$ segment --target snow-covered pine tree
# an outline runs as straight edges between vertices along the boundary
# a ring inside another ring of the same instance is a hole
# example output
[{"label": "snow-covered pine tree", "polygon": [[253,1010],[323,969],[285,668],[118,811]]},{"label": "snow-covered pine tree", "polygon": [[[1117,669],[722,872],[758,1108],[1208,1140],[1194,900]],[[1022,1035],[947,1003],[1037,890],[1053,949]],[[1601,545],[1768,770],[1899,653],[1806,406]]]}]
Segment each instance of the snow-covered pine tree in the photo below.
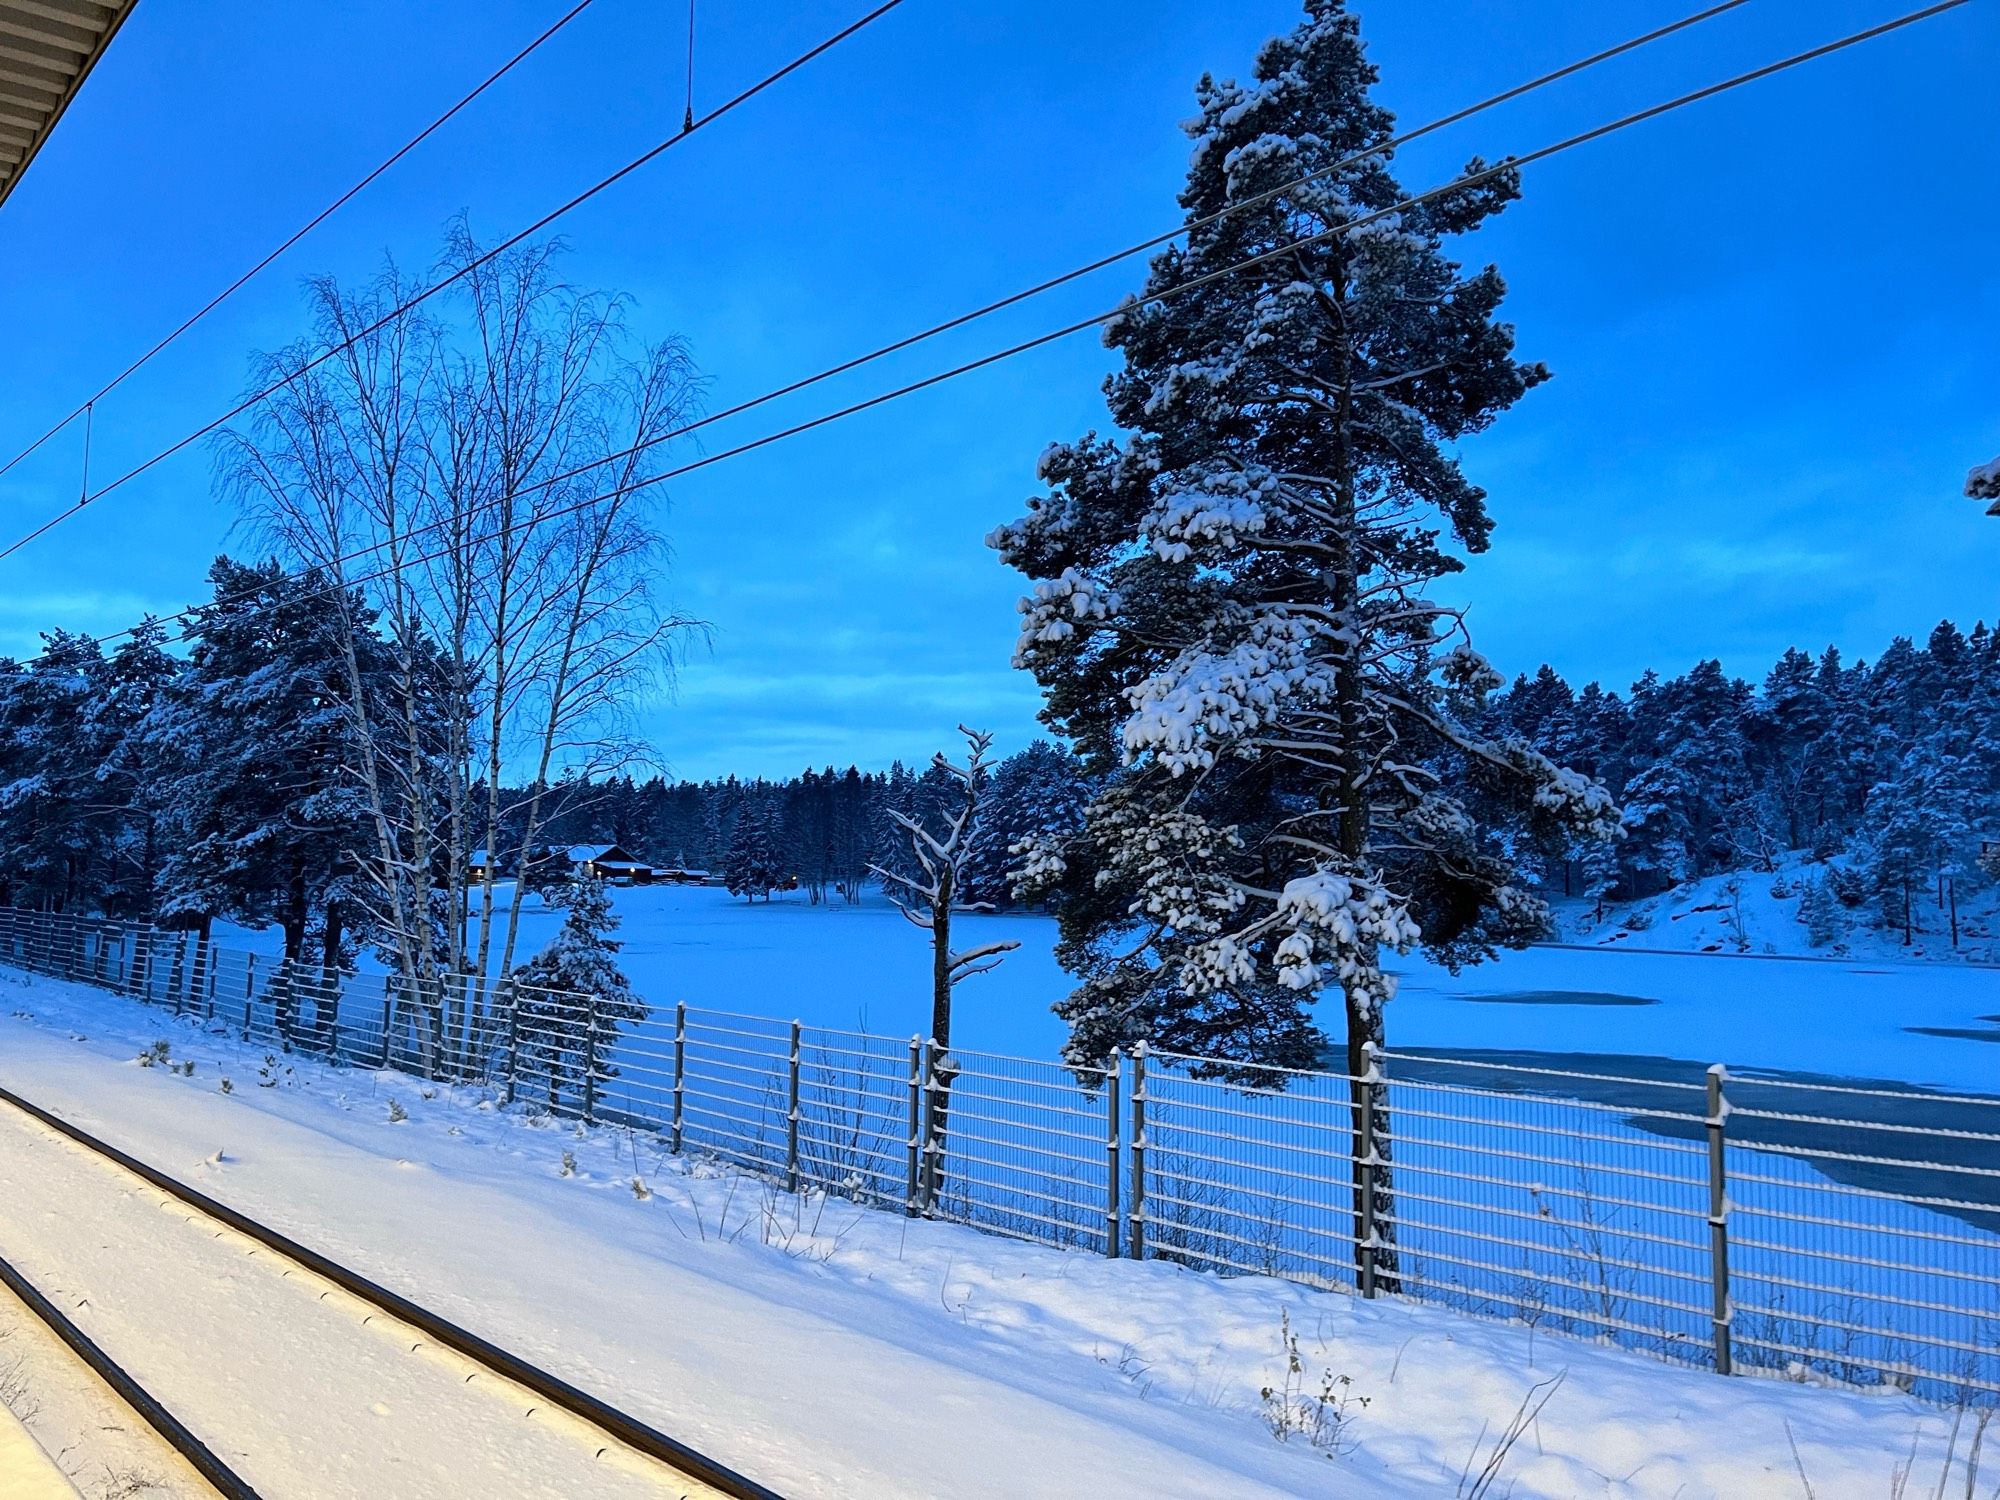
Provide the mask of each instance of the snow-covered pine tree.
[{"label": "snow-covered pine tree", "polygon": [[1082,983],[1058,1008],[1071,1025],[1068,1056],[1087,1063],[1138,1039],[1245,1060],[1316,1066],[1326,1045],[1311,1004],[1329,986],[1344,995],[1348,1070],[1367,1076],[1393,986],[1381,958],[1417,944],[1454,967],[1541,934],[1548,917],[1472,809],[1603,833],[1613,815],[1609,794],[1518,742],[1488,740],[1467,729],[1481,696],[1501,684],[1433,587],[1463,566],[1441,541],[1484,551],[1492,527],[1483,496],[1448,451],[1546,377],[1541,366],[1516,361],[1496,269],[1465,273],[1443,250],[1517,196],[1515,176],[1473,163],[1460,187],[1412,208],[1382,154],[1352,160],[1393,134],[1353,19],[1338,0],[1308,0],[1304,23],[1263,47],[1248,85],[1202,79],[1184,206],[1190,221],[1248,202],[1155,258],[1146,293],[1106,330],[1125,363],[1106,385],[1112,417],[1131,437],[1055,445],[1039,463],[1048,491],[989,539],[1005,561],[1031,577],[1016,658],[1043,686],[1047,721],[1110,777],[1093,800],[1082,836],[1034,861],[1058,889],[1062,959]]},{"label": "snow-covered pine tree", "polygon": [[1016,852],[1034,841],[1059,840],[1080,828],[1090,796],[1090,784],[1079,759],[1070,750],[1039,739],[995,766],[963,879],[964,897],[1003,908],[1014,900],[1015,872],[1023,856]]},{"label": "snow-covered pine tree", "polygon": [[106,664],[98,643],[88,635],[57,629],[43,634],[44,649],[24,665],[0,660],[0,894],[9,903],[59,911],[100,909],[118,833],[116,819],[108,818],[96,782],[104,748],[96,735],[84,732],[103,691]]},{"label": "snow-covered pine tree", "polygon": [[[282,1035],[299,1041],[297,985],[316,965],[324,982],[348,968],[355,938],[373,932],[380,893],[362,874],[369,843],[366,807],[351,774],[357,758],[356,727],[344,703],[345,665],[334,619],[340,607],[321,574],[290,575],[275,561],[251,566],[223,557],[209,571],[215,599],[193,611],[193,647],[186,666],[162,694],[148,721],[162,823],[172,834],[158,877],[159,909],[169,919],[205,933],[210,919],[221,915],[254,927],[276,924],[284,935],[284,966],[272,996]],[[355,631],[355,662],[367,684],[379,691],[386,686],[372,628]]]},{"label": "snow-covered pine tree", "polygon": [[549,1109],[560,1110],[566,1094],[574,1095],[586,1116],[593,1114],[597,1085],[618,1075],[610,1056],[621,1025],[643,1020],[648,1012],[616,960],[623,943],[610,935],[621,925],[605,882],[590,877],[577,883],[569,894],[564,922],[550,945],[513,971],[510,1095],[518,1090],[521,1077],[542,1079]]},{"label": "snow-covered pine tree", "polygon": [[760,894],[768,901],[772,891],[783,881],[773,817],[769,809],[756,803],[747,803],[739,815],[723,863],[724,886],[731,894],[743,896],[752,903]]},{"label": "snow-covered pine tree", "polygon": [[1848,921],[1825,875],[1808,875],[1802,884],[1798,917],[1806,929],[1808,941],[1814,949],[1834,948],[1845,936]]},{"label": "snow-covered pine tree", "polygon": [[184,666],[164,650],[165,629],[149,616],[106,658],[82,733],[97,756],[95,802],[117,826],[104,888],[98,898],[107,915],[136,917],[149,922],[154,915],[157,879],[165,849],[161,824],[161,747],[152,730],[154,712],[166,699]]},{"label": "snow-covered pine tree", "polygon": [[1909,946],[1922,928],[1921,899],[1940,876],[1953,876],[1976,868],[1979,839],[1971,814],[1995,804],[1993,768],[1981,752],[1981,718],[1955,705],[1939,713],[1931,729],[1913,744],[1869,795],[1867,810],[1853,845],[1855,861],[1879,901],[1885,926],[1901,929],[1903,943]]}]

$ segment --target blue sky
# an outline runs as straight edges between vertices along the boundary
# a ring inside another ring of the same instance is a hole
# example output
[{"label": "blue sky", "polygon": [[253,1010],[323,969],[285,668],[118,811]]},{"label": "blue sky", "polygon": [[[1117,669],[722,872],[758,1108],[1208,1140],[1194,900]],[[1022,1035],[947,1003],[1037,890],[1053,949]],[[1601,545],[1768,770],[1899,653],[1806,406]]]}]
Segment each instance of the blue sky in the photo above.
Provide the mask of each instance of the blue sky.
[{"label": "blue sky", "polygon": [[[1481,648],[1508,672],[1543,662],[1614,686],[1709,655],[1754,673],[1788,643],[1874,654],[1894,634],[1995,615],[2000,525],[1957,494],[1966,468],[2000,452],[2000,139],[1990,108],[2000,9],[1980,4],[1530,168],[1523,200],[1461,249],[1507,274],[1521,349],[1557,375],[1464,452],[1500,523],[1493,548],[1459,583]],[[1259,41],[1296,20],[1290,0],[907,1],[899,11],[565,220],[573,280],[631,292],[642,332],[687,336],[718,408],[1173,224],[1196,76],[1246,74]],[[1017,515],[1045,444],[1101,425],[1106,350],[1089,335],[676,483],[672,493],[673,596],[716,629],[647,724],[672,770],[692,776],[922,757],[968,719],[1015,747],[1035,733],[1033,684],[1007,668],[1019,582],[980,543],[990,526]],[[552,0],[350,0],[339,6],[145,0],[0,218],[0,448],[7,457],[353,181],[567,7]],[[116,474],[233,404],[249,352],[298,334],[302,275],[367,276],[385,251],[422,266],[457,209],[489,240],[524,224],[675,129],[685,76],[684,13],[660,0],[599,0],[561,37],[98,409],[92,472]],[[0,565],[0,651],[26,651],[49,625],[104,631],[189,603],[232,524],[198,451],[158,467]],[[1399,165],[1410,186],[1439,182],[1469,155],[1516,152],[1895,14],[1898,0],[1754,0],[1736,12],[1420,144]],[[1681,14],[1694,0],[1583,7],[1552,0],[1377,0],[1359,6],[1387,104],[1412,125]],[[1142,277],[1133,264],[704,436],[717,448],[1110,306]],[[862,12],[863,0],[700,0],[696,104],[710,105]],[[10,540],[76,495],[80,437],[72,431],[0,481],[0,519]]]}]

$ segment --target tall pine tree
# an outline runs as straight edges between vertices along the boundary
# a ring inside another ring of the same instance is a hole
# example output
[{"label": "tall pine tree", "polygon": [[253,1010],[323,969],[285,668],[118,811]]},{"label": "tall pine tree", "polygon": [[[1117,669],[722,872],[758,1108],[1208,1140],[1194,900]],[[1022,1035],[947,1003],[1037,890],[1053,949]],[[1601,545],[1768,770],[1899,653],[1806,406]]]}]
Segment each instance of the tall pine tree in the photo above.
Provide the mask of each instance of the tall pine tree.
[{"label": "tall pine tree", "polygon": [[1433,587],[1463,566],[1443,542],[1483,551],[1492,527],[1483,496],[1448,451],[1546,377],[1515,358],[1497,270],[1466,273],[1444,253],[1445,238],[1475,229],[1516,195],[1514,175],[1472,164],[1462,185],[1413,208],[1380,152],[1394,122],[1368,95],[1378,77],[1340,0],[1309,0],[1303,25],[1264,46],[1249,85],[1202,79],[1187,188],[1188,243],[1155,258],[1146,294],[1106,331],[1125,362],[1106,386],[1112,417],[1131,437],[1056,445],[1040,461],[1048,492],[991,538],[1004,560],[1032,578],[1017,656],[1046,692],[1045,718],[1106,774],[1080,836],[1037,862],[1057,884],[1062,960],[1083,982],[1060,1006],[1078,1063],[1140,1038],[1240,1060],[1316,1064],[1325,1042],[1311,1005],[1328,988],[1343,997],[1348,1070],[1365,1078],[1393,988],[1382,958],[1417,944],[1453,966],[1543,933],[1546,909],[1524,890],[1487,817],[1603,829],[1612,814],[1609,795],[1516,740],[1490,740],[1470,727],[1498,681]]}]

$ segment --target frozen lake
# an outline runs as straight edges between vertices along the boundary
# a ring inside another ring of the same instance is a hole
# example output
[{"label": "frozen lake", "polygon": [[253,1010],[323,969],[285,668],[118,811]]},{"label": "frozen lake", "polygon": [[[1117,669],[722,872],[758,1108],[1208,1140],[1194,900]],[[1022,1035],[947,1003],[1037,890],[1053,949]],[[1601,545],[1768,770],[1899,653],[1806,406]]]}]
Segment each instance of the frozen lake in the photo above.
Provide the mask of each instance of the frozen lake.
[{"label": "frozen lake", "polygon": [[[2000,1082],[2000,970],[1942,965],[1672,954],[1637,950],[1539,948],[1508,955],[1455,976],[1419,960],[1398,960],[1402,989],[1387,1013],[1391,1045],[1400,1049],[1469,1049],[1673,1060],[1883,1080],[1984,1093]],[[876,894],[859,906],[813,906],[796,893],[752,905],[711,888],[650,887],[617,891],[626,970],[640,993],[657,1008],[687,1004],[901,1036],[928,1028],[929,963],[925,937]],[[954,1040],[964,1048],[1053,1057],[1065,1034],[1049,1007],[1071,984],[1054,960],[1055,923],[1044,916],[961,917],[960,945],[1012,937],[1023,944],[997,971],[968,980],[958,992]],[[537,909],[524,915],[523,958],[551,936],[561,914]],[[271,951],[277,934],[217,930],[218,942]]]}]

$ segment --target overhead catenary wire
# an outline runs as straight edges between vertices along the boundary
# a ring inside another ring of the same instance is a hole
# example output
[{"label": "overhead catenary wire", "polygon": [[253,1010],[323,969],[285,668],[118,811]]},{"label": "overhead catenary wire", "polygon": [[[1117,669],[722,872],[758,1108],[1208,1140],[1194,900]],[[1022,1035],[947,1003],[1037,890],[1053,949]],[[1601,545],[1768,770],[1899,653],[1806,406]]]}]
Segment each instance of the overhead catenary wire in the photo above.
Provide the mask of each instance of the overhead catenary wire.
[{"label": "overhead catenary wire", "polygon": [[[1387,154],[1410,143],[1565,78],[1737,8],[1749,0],[1725,1],[1597,52],[1372,145],[1341,160],[1147,238],[974,309],[738,403],[641,444],[524,487],[515,495],[533,493],[656,445],[744,413],[950,332],[1073,282],[1236,213],[1246,211],[1376,155]],[[131,634],[128,629],[100,638],[100,644]],[[695,0],[690,0],[690,50]],[[232,602],[227,598],[210,602],[208,608]],[[380,548],[375,546],[360,550],[361,556]]]},{"label": "overhead catenary wire", "polygon": [[286,375],[239,401],[236,405],[50,518],[0,551],[0,559],[10,556],[80,511],[199,440],[362,339],[408,313],[640,169],[689,136],[730,113],[898,7],[904,0],[883,0],[875,8],[694,120],[687,128],[663,140],[536,220],[401,302],[342,341],[326,348]]},{"label": "overhead catenary wire", "polygon": [[[1067,285],[1232,215],[1252,209],[1370,158],[1388,153],[1554,83],[1741,7],[1750,0],[1724,0],[1717,4],[1604,49],[1368,147],[1337,162],[1094,259],[1079,266],[745,402],[706,420],[712,424],[886,357]],[[694,129],[693,100],[695,0],[689,0],[687,42],[687,105],[682,134]],[[269,394],[274,386],[149,462],[168,456]],[[2,559],[68,516],[66,511],[0,553]],[[383,325],[379,322],[319,356],[327,357]],[[75,510],[99,497],[86,491]]]},{"label": "overhead catenary wire", "polygon": [[696,0],[689,0],[688,8],[686,52],[686,88],[684,118],[682,128],[684,134],[694,128],[694,85]]},{"label": "overhead catenary wire", "polygon": [[[1222,266],[1157,292],[1122,300],[1117,306],[924,377],[537,516],[535,524],[558,520],[614,497],[657,485],[879,407],[1105,324],[1139,306],[1164,302],[1296,251],[1378,223],[1416,207],[1655,118],[1956,9],[1971,0],[1940,0],[1935,4],[1642,109],[1412,195],[1386,207]],[[398,534],[397,543],[463,520],[470,514],[572,478],[768,402],[932,335],[926,332],[685,425],[458,515]],[[341,592],[450,555],[455,547],[407,558],[370,573],[333,579],[320,593]],[[367,557],[390,543],[375,543],[313,563],[283,576],[293,581]],[[155,618],[154,623],[184,622],[263,591],[258,589]],[[133,635],[139,627],[130,627],[94,638],[99,646]],[[970,314],[935,329],[957,327],[977,314]],[[474,546],[497,539],[497,533],[472,540]],[[194,632],[185,631],[163,643],[188,639]]]},{"label": "overhead catenary wire", "polygon": [[448,123],[576,19],[595,0],[581,0],[398,149],[127,366],[93,394],[0,467],[0,476],[4,476],[82,415],[88,417],[89,409],[170,346]]}]

